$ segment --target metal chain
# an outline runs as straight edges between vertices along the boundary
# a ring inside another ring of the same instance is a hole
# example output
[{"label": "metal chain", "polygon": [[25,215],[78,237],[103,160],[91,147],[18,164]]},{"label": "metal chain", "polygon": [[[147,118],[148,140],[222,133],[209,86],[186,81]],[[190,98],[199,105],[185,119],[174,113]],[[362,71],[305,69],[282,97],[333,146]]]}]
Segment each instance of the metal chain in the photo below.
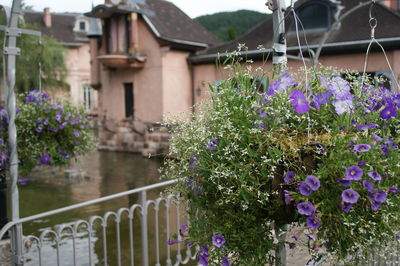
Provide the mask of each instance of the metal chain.
[{"label": "metal chain", "polygon": [[386,62],[390,70],[395,83],[397,85],[397,89],[400,90],[400,87],[397,78],[394,73],[393,69],[387,56],[386,52],[384,48],[375,37],[375,30],[377,26],[378,22],[376,18],[373,16],[372,11],[375,4],[375,0],[373,0],[370,6],[369,11],[369,23],[371,30],[371,39],[368,46],[366,53],[363,72],[362,76],[361,85],[363,85],[365,80],[366,72],[368,61],[370,50],[373,43],[376,43],[384,54]]}]

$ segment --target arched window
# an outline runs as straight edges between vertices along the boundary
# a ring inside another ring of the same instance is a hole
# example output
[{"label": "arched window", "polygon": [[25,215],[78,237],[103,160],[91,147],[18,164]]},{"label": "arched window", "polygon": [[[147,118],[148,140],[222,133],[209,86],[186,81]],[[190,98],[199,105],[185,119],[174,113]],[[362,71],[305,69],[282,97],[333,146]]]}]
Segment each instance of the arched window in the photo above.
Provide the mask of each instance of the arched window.
[{"label": "arched window", "polygon": [[[296,13],[303,26],[305,30],[325,30],[329,28],[332,23],[332,16],[331,7],[327,4],[320,0],[318,1],[311,1],[299,7],[296,11]],[[293,21],[291,25],[291,30],[295,32],[295,22]],[[298,25],[298,29],[302,29],[300,25]]]}]

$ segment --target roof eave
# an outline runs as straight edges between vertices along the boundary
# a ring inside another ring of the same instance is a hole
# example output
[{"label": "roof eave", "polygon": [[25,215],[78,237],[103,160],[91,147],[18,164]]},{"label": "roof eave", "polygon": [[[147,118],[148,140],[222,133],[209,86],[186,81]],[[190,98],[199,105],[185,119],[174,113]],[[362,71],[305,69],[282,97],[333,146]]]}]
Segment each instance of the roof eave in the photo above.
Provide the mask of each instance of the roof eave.
[{"label": "roof eave", "polygon": [[[325,51],[334,52],[346,50],[351,49],[357,49],[365,48],[372,40],[361,40],[359,41],[338,42],[332,43],[327,43],[323,45],[323,48],[328,48],[322,51]],[[217,53],[209,54],[195,55],[188,58],[194,64],[211,63],[215,61],[219,57],[226,57],[229,53],[223,52],[225,53]],[[253,50],[243,51],[239,54],[253,57],[262,57],[267,53],[272,52],[272,49],[263,49],[261,50]],[[287,48],[287,53],[294,52],[299,52],[300,50],[305,52],[309,49],[315,49],[320,46],[316,43],[315,45],[303,46],[300,47],[296,46],[292,46]],[[375,39],[380,43],[392,44],[391,43],[399,45],[400,43],[400,37],[392,37],[390,38],[385,38]]]}]

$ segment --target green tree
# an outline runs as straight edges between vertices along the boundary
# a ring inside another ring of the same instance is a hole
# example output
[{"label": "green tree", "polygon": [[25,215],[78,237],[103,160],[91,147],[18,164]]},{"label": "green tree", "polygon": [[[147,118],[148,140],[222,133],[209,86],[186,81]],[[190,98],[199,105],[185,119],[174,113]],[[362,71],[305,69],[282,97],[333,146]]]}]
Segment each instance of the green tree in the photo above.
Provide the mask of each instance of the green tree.
[{"label": "green tree", "polygon": [[[35,89],[39,89],[40,83],[43,90],[54,93],[56,90],[68,88],[68,84],[65,82],[67,71],[65,64],[65,48],[54,39],[50,37],[46,36],[39,37],[27,35],[23,35],[18,38],[17,46],[21,49],[21,54],[17,57],[16,72],[16,91],[20,93],[29,91]],[[38,30],[39,26],[27,24],[21,20],[19,27],[24,28]],[[4,44],[4,33],[0,31],[0,42]],[[1,24],[6,25],[6,20],[3,14],[1,20]],[[3,74],[4,64],[0,64],[1,73]],[[3,63],[3,55],[1,52],[0,56]]]},{"label": "green tree", "polygon": [[209,15],[205,15],[195,18],[195,20],[204,26],[208,30],[212,33],[219,39],[223,41],[227,41],[236,39],[239,36],[243,34],[256,25],[262,21],[268,18],[270,15],[254,11],[246,10],[239,10],[232,12],[221,12]]}]

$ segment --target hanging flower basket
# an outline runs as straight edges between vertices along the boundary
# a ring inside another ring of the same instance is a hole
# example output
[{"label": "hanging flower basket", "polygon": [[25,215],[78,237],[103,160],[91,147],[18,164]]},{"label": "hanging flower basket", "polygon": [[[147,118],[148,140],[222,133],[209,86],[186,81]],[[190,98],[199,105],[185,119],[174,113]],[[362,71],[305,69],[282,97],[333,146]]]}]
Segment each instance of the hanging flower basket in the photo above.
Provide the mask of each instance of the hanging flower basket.
[{"label": "hanging flower basket", "polygon": [[[90,151],[95,147],[94,142],[93,134],[89,124],[89,119],[82,108],[74,106],[67,102],[60,104],[49,98],[46,93],[42,91],[35,90],[26,94],[20,95],[17,105],[18,107],[16,116],[17,138],[17,146],[19,162],[20,176],[28,174],[34,167],[47,165],[52,166],[63,166],[68,164],[72,158],[82,155]],[[8,120],[6,110],[0,109],[0,123],[1,137],[0,141],[1,167],[4,168],[8,159]]]},{"label": "hanging flower basket", "polygon": [[[258,69],[254,71],[249,67],[242,69],[233,64],[234,74],[216,86],[210,87],[210,102],[199,107],[203,111],[194,115],[190,121],[171,120],[172,128],[171,152],[177,157],[169,160],[163,170],[166,178],[180,178],[176,189],[188,204],[191,221],[170,244],[176,241],[186,241],[190,246],[194,243],[200,245],[199,262],[204,265],[261,265],[274,262],[278,244],[273,232],[275,227],[282,228],[288,224],[299,229],[293,235],[286,238],[286,245],[294,249],[301,234],[309,238],[309,252],[316,257],[320,251],[331,253],[338,260],[346,259],[348,255],[370,247],[376,241],[383,243],[392,240],[400,225],[400,199],[397,188],[400,182],[399,120],[400,94],[380,86],[381,81],[328,69],[296,74],[286,73],[279,77],[272,77]],[[266,80],[266,86],[264,90],[258,86],[260,80]]]}]

